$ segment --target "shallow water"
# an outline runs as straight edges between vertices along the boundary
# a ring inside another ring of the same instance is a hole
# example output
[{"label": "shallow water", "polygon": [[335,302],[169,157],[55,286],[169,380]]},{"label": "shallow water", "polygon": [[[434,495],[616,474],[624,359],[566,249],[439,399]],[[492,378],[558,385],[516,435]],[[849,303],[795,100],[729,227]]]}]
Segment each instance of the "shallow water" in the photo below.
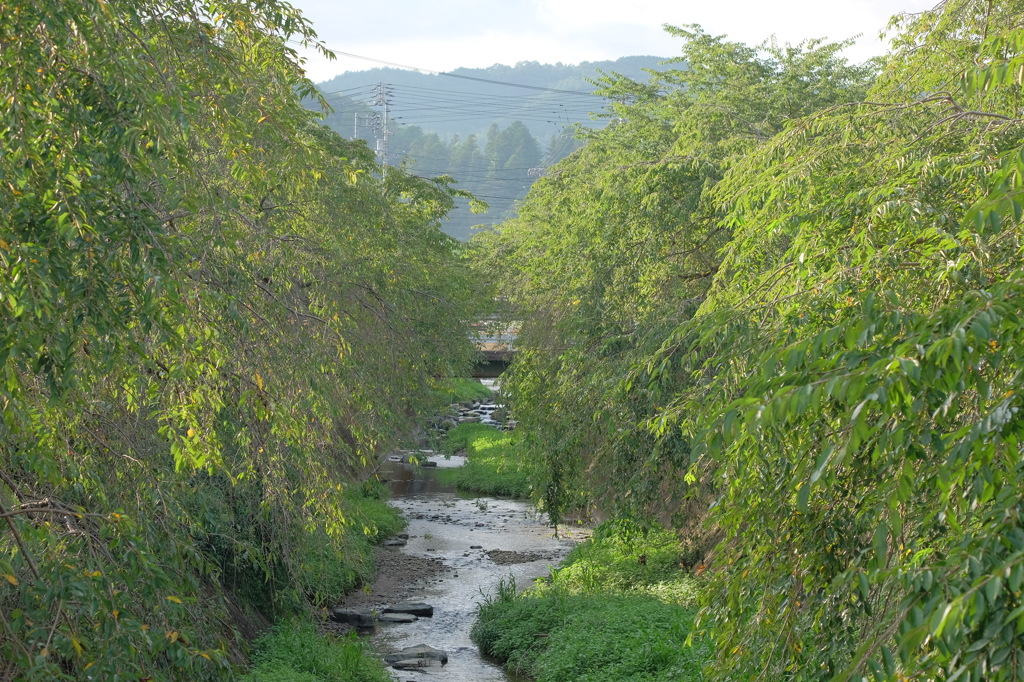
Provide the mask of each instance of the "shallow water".
[{"label": "shallow water", "polygon": [[[478,604],[485,594],[495,594],[499,581],[512,575],[520,589],[549,574],[549,567],[555,565],[571,548],[575,541],[561,529],[557,538],[545,518],[528,503],[457,493],[439,470],[460,464],[459,459],[428,456],[438,464],[438,469],[416,467],[398,462],[387,462],[381,473],[392,488],[392,503],[408,518],[408,544],[399,550],[417,556],[437,558],[454,569],[412,595],[408,601],[429,603],[434,606],[434,616],[403,625],[381,625],[373,638],[373,646],[383,653],[421,644],[445,650],[450,658],[446,666],[419,671],[392,671],[396,680],[424,680],[432,678],[456,682],[477,682],[518,679],[481,656],[469,637]],[[507,565],[498,565],[494,559],[503,560],[510,555],[487,554],[495,550],[525,554],[518,559],[533,559]]]}]

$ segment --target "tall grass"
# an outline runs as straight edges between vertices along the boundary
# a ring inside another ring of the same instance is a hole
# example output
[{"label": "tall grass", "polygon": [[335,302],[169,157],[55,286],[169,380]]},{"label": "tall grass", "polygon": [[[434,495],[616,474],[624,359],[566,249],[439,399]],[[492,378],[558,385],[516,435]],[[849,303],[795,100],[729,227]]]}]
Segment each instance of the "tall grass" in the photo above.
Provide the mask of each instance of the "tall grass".
[{"label": "tall grass", "polygon": [[276,625],[256,642],[256,650],[253,669],[241,678],[241,682],[390,682],[391,678],[382,662],[368,654],[363,643],[353,634],[344,638],[318,634],[311,623],[293,621]]}]

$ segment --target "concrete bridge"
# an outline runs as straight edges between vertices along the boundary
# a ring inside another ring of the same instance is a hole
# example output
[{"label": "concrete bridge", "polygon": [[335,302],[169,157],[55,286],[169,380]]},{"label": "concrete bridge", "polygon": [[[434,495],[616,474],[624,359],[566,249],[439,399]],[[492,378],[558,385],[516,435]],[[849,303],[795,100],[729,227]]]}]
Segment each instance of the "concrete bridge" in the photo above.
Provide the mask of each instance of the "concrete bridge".
[{"label": "concrete bridge", "polygon": [[[491,378],[499,376],[506,369],[516,353],[515,342],[518,332],[518,324],[513,323],[500,330],[488,328],[474,341],[482,356],[482,362],[478,363],[473,372],[473,378]],[[488,323],[480,323],[481,327]]]}]

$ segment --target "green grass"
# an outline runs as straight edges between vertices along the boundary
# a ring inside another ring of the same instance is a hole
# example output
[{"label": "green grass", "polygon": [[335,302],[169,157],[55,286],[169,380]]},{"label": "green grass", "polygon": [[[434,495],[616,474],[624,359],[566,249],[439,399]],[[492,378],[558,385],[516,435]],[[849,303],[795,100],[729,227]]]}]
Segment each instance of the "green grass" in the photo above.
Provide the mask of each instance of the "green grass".
[{"label": "green grass", "polygon": [[353,634],[345,638],[319,635],[311,623],[295,621],[276,625],[255,643],[256,651],[253,657],[254,668],[240,678],[241,682],[390,682],[391,678],[381,661],[367,652],[362,642]]},{"label": "green grass", "polygon": [[443,444],[444,450],[452,453],[464,450],[468,458],[467,463],[452,473],[457,489],[489,495],[522,498],[529,498],[530,488],[528,472],[518,451],[518,440],[513,432],[504,432],[489,426],[476,423],[465,423],[449,431]]},{"label": "green grass", "polygon": [[468,378],[448,378],[439,380],[433,390],[439,402],[446,405],[477,400],[488,400],[494,398],[494,392],[476,379]]},{"label": "green grass", "polygon": [[500,660],[510,669],[541,682],[702,680],[701,670],[710,653],[707,641],[697,640],[692,646],[686,645],[696,611],[697,580],[678,567],[679,545],[673,536],[658,525],[616,520],[599,526],[592,540],[575,549],[554,573],[550,583],[540,583],[518,596],[513,582],[503,582],[497,594],[484,599],[471,635],[483,652]]},{"label": "green grass", "polygon": [[680,567],[681,546],[674,534],[655,522],[646,523],[628,519],[618,519],[605,522],[596,528],[592,539],[575,547],[553,574],[554,584],[571,593],[617,592],[649,595],[691,608],[697,607],[698,583],[689,573]]}]

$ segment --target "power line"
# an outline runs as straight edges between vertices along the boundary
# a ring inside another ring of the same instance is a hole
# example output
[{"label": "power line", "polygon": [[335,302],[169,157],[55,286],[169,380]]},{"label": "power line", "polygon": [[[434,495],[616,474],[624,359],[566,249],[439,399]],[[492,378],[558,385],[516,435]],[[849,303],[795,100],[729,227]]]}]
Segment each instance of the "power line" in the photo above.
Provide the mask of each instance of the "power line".
[{"label": "power line", "polygon": [[[439,71],[422,67],[401,64],[346,52],[324,45],[335,54],[381,64],[395,68],[415,71],[426,74],[442,76],[477,82],[482,82],[543,92],[548,92],[582,96],[595,97],[604,99],[604,96],[592,92],[567,90],[522,84],[465,75],[451,72]],[[287,40],[290,44],[301,45],[301,41]]]}]

